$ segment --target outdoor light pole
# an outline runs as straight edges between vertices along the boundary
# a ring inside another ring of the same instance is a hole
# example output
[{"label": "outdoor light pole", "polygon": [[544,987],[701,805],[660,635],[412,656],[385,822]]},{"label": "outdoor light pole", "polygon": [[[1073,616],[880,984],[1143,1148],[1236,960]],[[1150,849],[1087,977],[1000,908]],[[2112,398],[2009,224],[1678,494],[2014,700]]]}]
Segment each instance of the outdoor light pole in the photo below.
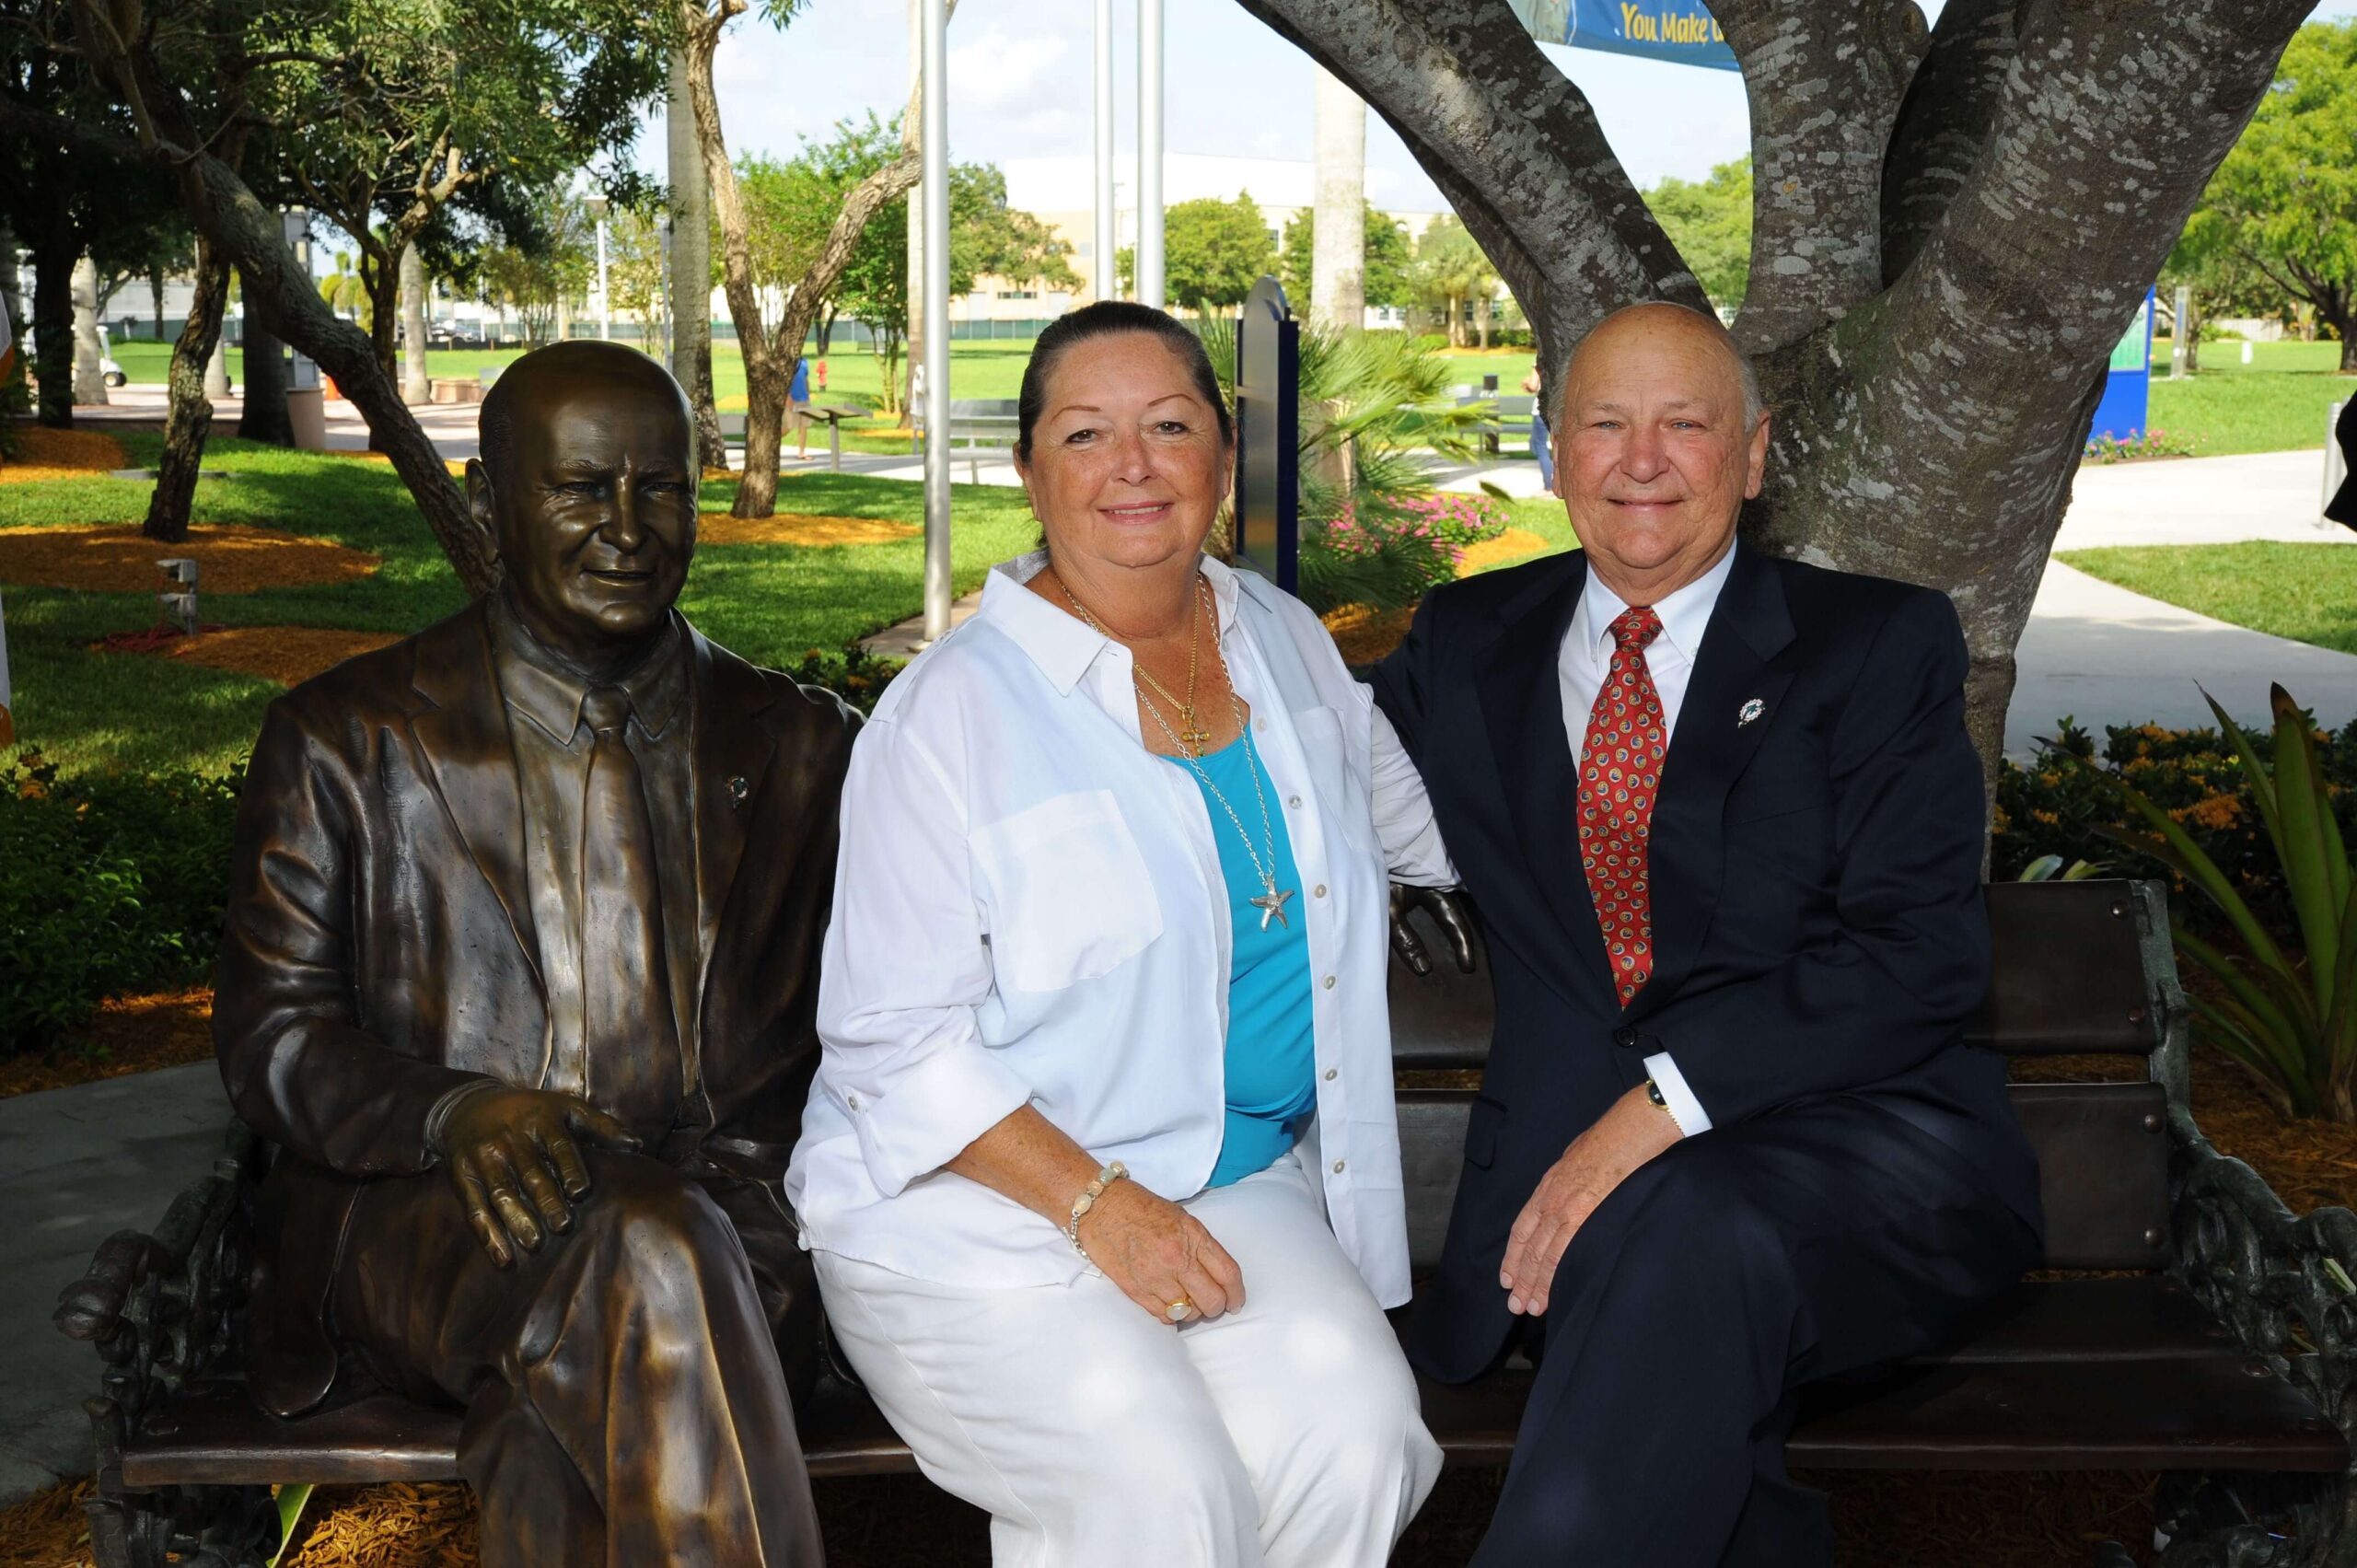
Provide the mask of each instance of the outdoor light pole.
[{"label": "outdoor light pole", "polygon": [[595,223],[598,261],[598,293],[601,340],[610,340],[610,313],[609,300],[607,228],[608,198],[601,194],[588,196],[583,203]]},{"label": "outdoor light pole", "polygon": [[947,313],[949,296],[949,215],[946,64],[946,0],[924,0],[922,59],[922,184],[923,283],[922,303],[925,382],[923,633],[928,644],[949,631],[951,596],[949,396],[950,376]]},{"label": "outdoor light pole", "polygon": [[1095,0],[1095,197],[1092,296],[1100,300],[1115,298],[1118,292],[1115,179],[1114,170],[1113,0]]},{"label": "outdoor light pole", "polygon": [[1139,133],[1138,229],[1134,261],[1136,299],[1158,309],[1165,306],[1165,273],[1163,182],[1164,117],[1164,0],[1139,0]]}]

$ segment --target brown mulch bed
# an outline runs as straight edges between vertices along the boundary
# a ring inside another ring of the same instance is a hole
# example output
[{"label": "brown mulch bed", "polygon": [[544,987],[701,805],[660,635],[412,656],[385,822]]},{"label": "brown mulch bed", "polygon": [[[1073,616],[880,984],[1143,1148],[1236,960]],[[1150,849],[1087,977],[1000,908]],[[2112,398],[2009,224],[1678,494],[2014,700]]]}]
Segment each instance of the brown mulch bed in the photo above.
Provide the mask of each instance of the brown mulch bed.
[{"label": "brown mulch bed", "polygon": [[1532,530],[1517,528],[1507,528],[1499,535],[1467,547],[1459,555],[1457,569],[1460,576],[1541,553],[1552,548],[1548,540]]},{"label": "brown mulch bed", "polygon": [[[213,1059],[214,1050],[211,1034],[212,992],[208,986],[102,1002],[87,1027],[83,1041],[41,1053],[0,1058],[0,1098]],[[9,1568],[6,1559],[0,1558],[0,1568]]]},{"label": "brown mulch bed", "polygon": [[128,467],[128,458],[114,437],[96,431],[55,430],[35,425],[20,426],[17,457],[0,461],[0,484],[30,482],[64,478],[85,478]]},{"label": "brown mulch bed", "polygon": [[888,520],[846,517],[780,513],[766,518],[739,518],[725,513],[706,513],[699,519],[698,540],[702,545],[799,545],[808,547],[851,546],[888,542],[921,536],[921,528]]},{"label": "brown mulch bed", "polygon": [[135,524],[0,528],[0,582],[17,585],[122,593],[155,593],[161,585],[158,559],[191,558],[199,563],[201,594],[249,594],[273,587],[344,583],[371,575],[379,569],[380,558],[323,539],[241,525],[198,525],[184,541],[168,544],[146,538]]},{"label": "brown mulch bed", "polygon": [[291,687],[354,657],[399,642],[399,634],[319,628],[273,626],[270,627],[206,628],[191,636],[168,627],[142,633],[111,634],[94,647],[94,651],[145,654],[223,671],[254,676]]},{"label": "brown mulch bed", "polygon": [[1344,663],[1353,667],[1374,664],[1393,650],[1404,638],[1413,616],[1412,606],[1384,611],[1362,604],[1346,604],[1327,612],[1320,620],[1333,637]]}]

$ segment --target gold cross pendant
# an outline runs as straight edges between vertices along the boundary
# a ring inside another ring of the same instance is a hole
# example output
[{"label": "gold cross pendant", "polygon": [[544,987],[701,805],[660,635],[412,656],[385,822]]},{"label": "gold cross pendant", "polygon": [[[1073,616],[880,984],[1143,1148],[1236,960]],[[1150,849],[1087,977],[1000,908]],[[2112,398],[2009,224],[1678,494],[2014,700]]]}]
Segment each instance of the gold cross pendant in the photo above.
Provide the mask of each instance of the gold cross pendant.
[{"label": "gold cross pendant", "polygon": [[1210,732],[1198,727],[1183,729],[1178,736],[1181,742],[1191,749],[1194,754],[1200,756],[1205,744],[1211,738]]}]

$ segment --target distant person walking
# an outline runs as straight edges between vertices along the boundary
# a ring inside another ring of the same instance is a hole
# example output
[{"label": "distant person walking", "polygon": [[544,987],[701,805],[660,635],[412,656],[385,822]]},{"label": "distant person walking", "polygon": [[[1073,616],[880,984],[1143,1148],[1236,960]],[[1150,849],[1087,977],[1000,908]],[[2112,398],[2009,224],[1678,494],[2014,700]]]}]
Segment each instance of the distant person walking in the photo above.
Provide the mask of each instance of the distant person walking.
[{"label": "distant person walking", "polygon": [[1550,493],[1554,488],[1554,468],[1551,450],[1551,436],[1545,415],[1542,382],[1538,369],[1535,365],[1521,383],[1523,390],[1536,398],[1532,412],[1530,449],[1538,463],[1543,483]]},{"label": "distant person walking", "polygon": [[789,415],[793,423],[797,443],[797,460],[807,459],[810,398],[810,361],[805,358],[798,360],[789,389]]},{"label": "distant person walking", "polygon": [[2344,475],[2342,483],[2325,509],[2326,517],[2357,530],[2357,396],[2345,402],[2336,426],[2336,439],[2342,456]]}]

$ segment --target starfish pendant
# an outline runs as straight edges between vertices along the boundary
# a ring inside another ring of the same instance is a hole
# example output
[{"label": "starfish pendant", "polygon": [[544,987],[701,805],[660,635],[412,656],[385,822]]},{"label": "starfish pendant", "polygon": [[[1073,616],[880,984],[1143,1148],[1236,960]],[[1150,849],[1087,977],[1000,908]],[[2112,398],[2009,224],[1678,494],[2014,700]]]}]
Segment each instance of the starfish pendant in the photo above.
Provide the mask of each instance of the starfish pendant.
[{"label": "starfish pendant", "polygon": [[1250,899],[1249,903],[1262,911],[1260,929],[1266,930],[1272,916],[1281,924],[1289,928],[1289,920],[1284,912],[1284,903],[1295,895],[1294,890],[1277,889],[1271,884],[1269,893]]}]

